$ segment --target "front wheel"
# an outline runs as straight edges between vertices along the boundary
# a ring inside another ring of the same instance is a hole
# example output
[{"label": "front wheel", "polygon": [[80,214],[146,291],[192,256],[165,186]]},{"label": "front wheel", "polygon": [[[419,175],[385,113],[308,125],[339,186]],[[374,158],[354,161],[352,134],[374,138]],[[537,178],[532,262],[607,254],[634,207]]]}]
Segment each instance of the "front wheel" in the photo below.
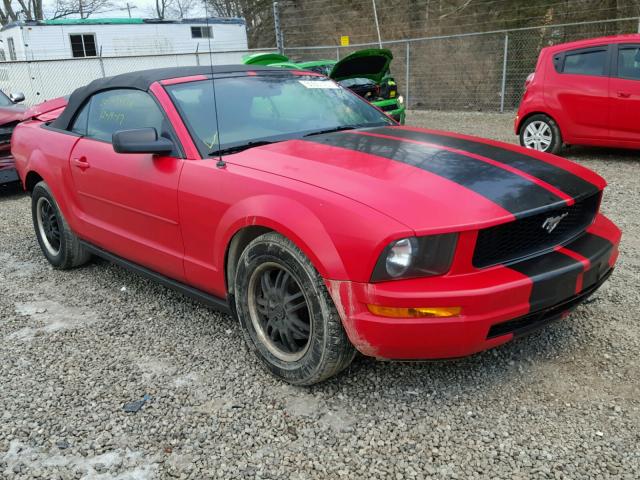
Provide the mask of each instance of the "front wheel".
[{"label": "front wheel", "polygon": [[234,283],[236,308],[246,341],[270,372],[289,383],[300,385],[310,385],[334,376],[350,364],[356,353],[345,333],[338,313],[327,291],[322,279],[306,256],[291,241],[276,233],[267,233],[253,240],[243,252],[239,260]]},{"label": "front wheel", "polygon": [[557,154],[560,150],[562,146],[562,139],[560,130],[555,121],[546,115],[542,114],[536,114],[527,119],[522,126],[520,130],[520,144],[524,147],[548,153]]}]

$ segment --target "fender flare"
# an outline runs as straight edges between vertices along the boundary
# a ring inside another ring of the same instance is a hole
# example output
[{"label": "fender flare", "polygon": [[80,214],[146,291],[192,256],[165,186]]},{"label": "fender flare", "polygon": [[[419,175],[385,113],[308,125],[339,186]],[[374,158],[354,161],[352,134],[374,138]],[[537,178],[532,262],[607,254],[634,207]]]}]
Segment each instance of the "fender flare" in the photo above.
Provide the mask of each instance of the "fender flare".
[{"label": "fender flare", "polygon": [[306,255],[319,273],[323,278],[346,279],[347,275],[345,266],[332,239],[329,235],[320,219],[308,208],[298,201],[279,195],[264,194],[248,198],[234,205],[228,209],[220,220],[214,237],[214,264],[219,266],[221,271],[225,270],[225,265],[227,250],[234,236],[244,228],[254,226],[260,226],[277,232],[289,239]]},{"label": "fender flare", "polygon": [[562,136],[563,131],[562,127],[555,117],[544,111],[540,110],[536,110],[529,113],[525,116],[519,120],[517,127],[516,134],[520,135],[521,128],[527,119],[535,115],[544,115],[548,117],[555,122],[559,129]]}]

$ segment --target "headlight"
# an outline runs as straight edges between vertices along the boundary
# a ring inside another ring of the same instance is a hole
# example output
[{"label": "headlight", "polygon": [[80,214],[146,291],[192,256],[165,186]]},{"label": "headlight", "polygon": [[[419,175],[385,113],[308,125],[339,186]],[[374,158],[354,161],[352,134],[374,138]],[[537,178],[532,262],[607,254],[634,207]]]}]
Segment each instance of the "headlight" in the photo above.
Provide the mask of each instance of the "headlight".
[{"label": "headlight", "polygon": [[457,242],[457,234],[447,234],[406,238],[394,241],[385,248],[377,262],[371,278],[371,282],[377,282],[395,279],[432,276],[446,273],[450,268]]},{"label": "headlight", "polygon": [[404,99],[402,95],[401,95],[397,97],[397,103],[401,105],[404,104]]}]

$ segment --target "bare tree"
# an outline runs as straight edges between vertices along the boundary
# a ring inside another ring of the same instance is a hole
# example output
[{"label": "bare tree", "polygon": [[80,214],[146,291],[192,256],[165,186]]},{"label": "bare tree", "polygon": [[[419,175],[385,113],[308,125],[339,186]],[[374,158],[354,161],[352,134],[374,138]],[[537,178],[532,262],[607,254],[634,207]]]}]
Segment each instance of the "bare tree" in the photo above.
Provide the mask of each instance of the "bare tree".
[{"label": "bare tree", "polygon": [[81,19],[85,19],[96,13],[98,13],[114,6],[110,0],[57,0],[55,6],[54,14],[50,17],[53,19],[63,18],[72,15],[79,15]]},{"label": "bare tree", "polygon": [[171,14],[171,16],[180,19],[188,18],[193,15],[194,10],[201,4],[201,0],[172,0],[169,10]]},{"label": "bare tree", "polygon": [[43,13],[42,0],[18,0],[15,2],[11,0],[3,0],[0,6],[0,22],[3,26],[8,23],[20,20],[39,20],[43,19]]},{"label": "bare tree", "polygon": [[247,28],[250,46],[256,46],[264,41],[270,42],[273,38],[273,17],[272,0],[207,0],[208,15],[214,15],[226,17],[239,17],[245,19]]},{"label": "bare tree", "polygon": [[158,19],[163,20],[164,20],[167,13],[168,8],[173,4],[173,0],[155,0],[155,12]]}]

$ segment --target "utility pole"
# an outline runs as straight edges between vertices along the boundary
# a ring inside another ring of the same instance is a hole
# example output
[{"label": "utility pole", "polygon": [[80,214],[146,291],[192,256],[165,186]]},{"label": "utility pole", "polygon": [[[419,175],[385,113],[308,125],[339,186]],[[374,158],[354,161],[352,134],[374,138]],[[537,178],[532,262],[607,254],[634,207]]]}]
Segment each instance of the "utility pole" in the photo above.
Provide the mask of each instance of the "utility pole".
[{"label": "utility pole", "polygon": [[379,47],[382,48],[382,45],[381,36],[378,18],[377,13],[376,1],[372,0],[373,9],[375,21],[375,24],[377,32]]},{"label": "utility pole", "polygon": [[282,54],[284,53],[284,49],[282,33],[280,21],[279,10],[278,2],[276,0],[273,4],[274,25],[276,41],[276,46],[279,53]]}]

